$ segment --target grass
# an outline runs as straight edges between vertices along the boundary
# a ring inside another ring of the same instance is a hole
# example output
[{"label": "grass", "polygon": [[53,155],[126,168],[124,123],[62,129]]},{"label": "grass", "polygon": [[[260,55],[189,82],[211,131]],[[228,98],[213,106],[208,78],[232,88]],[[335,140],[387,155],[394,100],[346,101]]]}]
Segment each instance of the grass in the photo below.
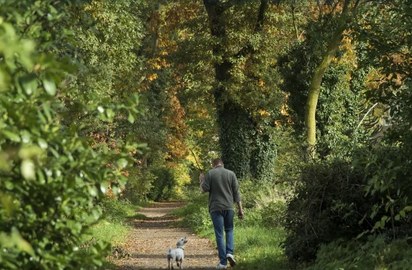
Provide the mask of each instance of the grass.
[{"label": "grass", "polygon": [[112,245],[119,245],[125,242],[127,236],[131,230],[130,226],[121,222],[111,222],[106,220],[102,220],[90,228],[89,232],[90,236],[97,240],[107,241]]},{"label": "grass", "polygon": [[235,228],[235,238],[236,256],[239,263],[236,269],[259,269],[263,270],[282,269],[288,269],[286,258],[280,245],[285,238],[285,234],[282,228],[267,228],[254,225],[252,226],[239,226]]},{"label": "grass", "polygon": [[[138,206],[127,201],[110,199],[106,199],[102,202],[101,206],[103,210],[103,215],[99,222],[90,227],[87,233],[83,238],[83,242],[93,241],[109,243],[112,246],[120,246],[125,243],[128,236],[131,232],[132,228],[128,221],[133,218],[144,218],[144,216],[138,215],[137,213]],[[104,264],[103,269],[116,269],[116,266],[107,261]]]}]

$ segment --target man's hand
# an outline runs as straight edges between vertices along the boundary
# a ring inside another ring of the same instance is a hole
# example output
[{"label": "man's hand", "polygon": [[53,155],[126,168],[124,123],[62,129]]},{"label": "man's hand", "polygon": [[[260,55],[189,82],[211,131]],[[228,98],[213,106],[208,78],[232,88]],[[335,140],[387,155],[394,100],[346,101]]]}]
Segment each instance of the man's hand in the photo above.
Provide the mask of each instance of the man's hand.
[{"label": "man's hand", "polygon": [[243,220],[244,216],[243,208],[242,210],[241,207],[238,211],[238,218],[241,220]]},{"label": "man's hand", "polygon": [[203,189],[202,185],[205,180],[205,175],[202,171],[202,173],[200,173],[199,178],[199,182],[200,190],[201,192],[205,192]]},{"label": "man's hand", "polygon": [[200,173],[199,178],[199,183],[202,183],[203,182],[205,178],[205,174],[204,173]]},{"label": "man's hand", "polygon": [[237,201],[238,216],[238,217],[241,221],[244,217],[244,213],[241,201],[239,201],[238,203]]}]

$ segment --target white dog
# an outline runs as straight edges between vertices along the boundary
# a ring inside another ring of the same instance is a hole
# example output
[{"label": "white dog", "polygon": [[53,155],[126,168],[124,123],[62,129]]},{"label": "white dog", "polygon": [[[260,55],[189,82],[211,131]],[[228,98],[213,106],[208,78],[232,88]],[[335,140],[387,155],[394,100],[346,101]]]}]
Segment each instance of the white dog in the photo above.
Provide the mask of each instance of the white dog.
[{"label": "white dog", "polygon": [[178,269],[182,269],[182,265],[184,258],[184,246],[187,242],[187,241],[186,237],[180,239],[179,240],[176,245],[176,248],[170,248],[167,254],[168,265],[168,269],[170,270],[174,269],[173,266],[174,261],[176,261],[177,265],[180,268]]}]

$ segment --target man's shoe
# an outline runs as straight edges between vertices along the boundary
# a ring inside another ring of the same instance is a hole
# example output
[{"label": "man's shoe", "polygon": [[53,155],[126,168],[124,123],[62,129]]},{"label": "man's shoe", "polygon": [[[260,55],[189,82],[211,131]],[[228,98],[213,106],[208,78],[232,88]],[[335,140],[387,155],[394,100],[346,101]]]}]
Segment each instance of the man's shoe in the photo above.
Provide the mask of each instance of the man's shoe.
[{"label": "man's shoe", "polygon": [[225,265],[223,265],[219,263],[216,267],[216,269],[227,269],[227,266]]},{"label": "man's shoe", "polygon": [[230,266],[233,267],[236,265],[236,262],[234,258],[234,255],[230,254],[226,254],[228,255],[226,257],[229,262]]}]

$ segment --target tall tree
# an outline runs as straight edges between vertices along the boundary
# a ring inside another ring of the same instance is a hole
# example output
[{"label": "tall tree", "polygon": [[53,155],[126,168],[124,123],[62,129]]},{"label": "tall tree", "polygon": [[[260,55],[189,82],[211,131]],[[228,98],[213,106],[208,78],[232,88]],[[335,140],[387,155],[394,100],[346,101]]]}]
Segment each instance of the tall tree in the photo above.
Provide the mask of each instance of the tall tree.
[{"label": "tall tree", "polygon": [[[249,95],[252,90],[243,85],[239,87],[243,93],[233,96],[233,82],[239,79],[234,75],[237,71],[235,63],[239,60],[247,65],[253,64],[259,47],[253,38],[258,37],[262,32],[265,20],[265,16],[269,7],[269,0],[254,1],[253,5],[245,7],[256,16],[245,27],[252,30],[247,33],[249,40],[234,49],[230,43],[231,29],[228,13],[236,13],[235,8],[243,6],[231,1],[225,1],[203,0],[207,12],[209,23],[210,32],[213,38],[213,45],[212,50],[214,58],[215,82],[213,93],[217,114],[217,120],[219,128],[219,138],[223,159],[227,167],[235,171],[239,177],[246,177],[261,178],[268,171],[273,170],[275,153],[273,141],[270,135],[263,130],[259,126],[251,110],[242,104],[241,100],[246,98],[240,96],[249,96],[249,102],[253,103]],[[241,76],[248,76],[258,84],[264,84],[259,77],[254,77],[253,72],[246,69]],[[253,73],[248,75],[247,72]]]},{"label": "tall tree", "polygon": [[[351,1],[353,0],[345,0],[342,4],[340,1],[329,3],[331,1],[326,1],[327,5],[334,5],[331,12],[326,16],[330,17],[332,15],[335,17],[336,23],[335,29],[332,30],[332,34],[327,42],[327,45],[321,57],[321,61],[315,69],[310,82],[308,95],[306,104],[305,115],[306,137],[308,152],[309,157],[314,158],[316,153],[316,111],[320,93],[323,78],[326,71],[330,65],[338,50],[343,36],[344,31],[348,29],[350,25],[350,21],[354,18],[356,10],[361,0]],[[320,12],[322,11],[323,7],[320,7]],[[323,19],[322,14],[319,16]]]}]

